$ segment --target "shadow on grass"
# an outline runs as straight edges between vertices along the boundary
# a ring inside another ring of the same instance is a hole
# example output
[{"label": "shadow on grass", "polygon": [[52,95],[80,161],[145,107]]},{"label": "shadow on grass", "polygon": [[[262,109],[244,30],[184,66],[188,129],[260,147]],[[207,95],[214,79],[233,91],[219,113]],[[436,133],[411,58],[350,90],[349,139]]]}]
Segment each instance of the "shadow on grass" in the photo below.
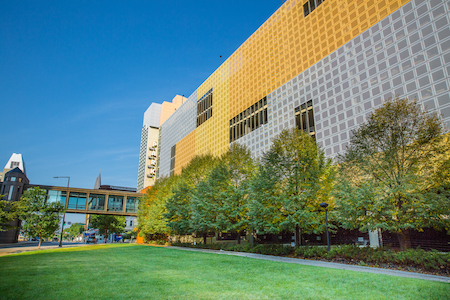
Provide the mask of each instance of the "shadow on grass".
[{"label": "shadow on grass", "polygon": [[0,299],[163,299],[404,299],[446,299],[450,293],[450,284],[389,276],[290,264],[206,253],[191,252],[173,249],[135,245],[122,245],[112,244],[47,250],[0,257]]}]

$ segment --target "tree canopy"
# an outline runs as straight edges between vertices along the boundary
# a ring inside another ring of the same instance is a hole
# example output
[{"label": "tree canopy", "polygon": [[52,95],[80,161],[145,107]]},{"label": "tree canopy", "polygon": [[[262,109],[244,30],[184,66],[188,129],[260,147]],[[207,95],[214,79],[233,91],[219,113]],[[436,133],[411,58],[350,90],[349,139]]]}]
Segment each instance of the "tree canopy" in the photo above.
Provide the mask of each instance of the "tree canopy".
[{"label": "tree canopy", "polygon": [[71,238],[75,238],[77,237],[84,232],[84,224],[78,223],[74,223],[68,228],[64,229],[64,232],[68,234],[70,237]]},{"label": "tree canopy", "polygon": [[90,215],[90,228],[94,228],[99,230],[99,234],[100,234],[106,237],[110,234],[118,234],[124,232],[125,226],[125,220],[126,220],[125,216],[105,215]]},{"label": "tree canopy", "polygon": [[417,102],[404,99],[390,99],[372,113],[365,123],[355,130],[345,153],[339,157],[339,180],[334,192],[341,221],[344,227],[371,230],[379,228],[398,233],[400,245],[403,249],[410,246],[409,237],[409,229],[421,229],[425,227],[448,228],[448,200],[434,189],[437,171],[445,172],[443,165],[448,164],[449,142],[441,118],[435,113],[423,111]]},{"label": "tree canopy", "polygon": [[205,243],[207,234],[237,234],[239,240],[241,233],[253,231],[260,233],[278,234],[286,231],[295,232],[297,246],[300,241],[300,234],[318,234],[325,231],[324,212],[319,203],[328,202],[331,221],[330,227],[341,226],[348,229],[358,229],[362,231],[380,229],[398,233],[403,248],[408,247],[408,230],[429,227],[450,229],[448,214],[450,210],[449,144],[441,119],[435,114],[423,111],[417,102],[404,99],[393,99],[387,101],[367,118],[367,122],[355,129],[345,153],[337,157],[335,166],[308,133],[296,129],[284,129],[272,142],[270,149],[258,160],[251,156],[249,149],[235,141],[226,153],[218,157],[207,155],[196,156],[178,175],[159,179],[140,204],[138,215],[140,233],[147,237],[192,234],[203,237]]},{"label": "tree canopy", "polygon": [[139,203],[138,218],[138,227],[140,234],[146,240],[164,239],[168,236],[170,229],[168,226],[166,202],[172,195],[172,188],[178,179],[177,175],[169,177],[164,177],[157,180],[152,188],[148,190],[146,194]]},{"label": "tree canopy", "polygon": [[299,231],[306,233],[317,233],[323,230],[322,225],[323,219],[320,213],[320,203],[324,201],[329,202],[329,194],[333,177],[333,172],[330,159],[326,159],[324,153],[309,134],[294,127],[294,129],[284,130],[275,138],[269,151],[263,156],[261,165],[258,175],[253,182],[254,186],[252,190],[252,224],[259,230],[269,232],[278,232],[282,230],[296,231],[297,245],[299,241]]},{"label": "tree canopy", "polygon": [[52,237],[59,228],[60,221],[60,217],[64,210],[63,205],[58,202],[48,202],[46,190],[35,187],[26,190],[23,194],[19,202],[20,209],[19,217],[24,223],[21,228],[26,232],[28,236],[35,237],[33,236],[39,237],[39,249],[41,244],[42,239]]},{"label": "tree canopy", "polygon": [[[14,201],[0,200],[0,226],[0,231],[5,231],[11,229],[12,227],[9,223],[15,220],[18,216],[19,210],[20,210],[18,201]],[[0,199],[3,197],[0,194]]]},{"label": "tree canopy", "polygon": [[218,164],[218,159],[213,157],[212,155],[199,155],[194,157],[182,171],[180,175],[172,187],[172,191],[165,204],[167,211],[165,215],[172,233],[179,235],[192,233],[194,225],[192,217],[191,219],[193,206],[192,197],[199,183],[207,179],[213,169]]}]

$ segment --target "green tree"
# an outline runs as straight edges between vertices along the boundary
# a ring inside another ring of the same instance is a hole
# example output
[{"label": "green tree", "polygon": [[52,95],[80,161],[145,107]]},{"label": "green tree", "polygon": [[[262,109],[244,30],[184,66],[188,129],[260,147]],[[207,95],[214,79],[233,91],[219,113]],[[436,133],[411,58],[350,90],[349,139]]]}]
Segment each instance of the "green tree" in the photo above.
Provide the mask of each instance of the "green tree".
[{"label": "green tree", "polygon": [[24,192],[19,202],[20,210],[19,218],[23,221],[25,221],[21,228],[26,232],[28,236],[35,236],[39,237],[39,244],[38,248],[40,249],[42,239],[46,239],[52,237],[55,232],[59,228],[60,216],[64,211],[63,205],[57,202],[47,202],[47,195],[45,190],[37,187],[28,189]]},{"label": "green tree", "polygon": [[166,216],[167,210],[165,205],[167,201],[172,195],[172,188],[178,179],[178,176],[171,176],[158,179],[153,187],[147,191],[147,193],[139,203],[138,218],[138,228],[140,232],[140,235],[144,237],[146,241],[157,239],[166,239],[171,229],[167,226],[168,220]]},{"label": "green tree", "polygon": [[191,205],[192,191],[194,187],[189,185],[186,180],[182,179],[173,187],[171,196],[166,203],[166,208],[167,212],[165,216],[168,220],[168,225],[172,234],[179,235],[183,235],[192,233],[191,218]]},{"label": "green tree", "polygon": [[124,232],[125,226],[125,220],[126,220],[125,216],[105,215],[90,215],[90,228],[94,228],[99,230],[99,234],[104,236],[106,238],[110,234],[119,234]]},{"label": "green tree", "polygon": [[241,232],[247,228],[247,217],[248,208],[246,204],[248,199],[247,184],[255,168],[250,152],[245,146],[235,143],[230,148],[220,159],[211,160],[205,165],[205,169],[211,172],[202,172],[202,180],[196,182],[193,189],[191,189],[191,225],[194,232],[202,235],[206,243],[206,234],[216,232],[230,232],[237,233],[239,244]]},{"label": "green tree", "polygon": [[182,170],[181,175],[172,187],[172,192],[165,205],[167,210],[165,215],[168,220],[168,225],[171,229],[171,233],[179,235],[190,234],[193,232],[191,215],[192,217],[192,196],[198,184],[203,180],[208,177],[212,170],[218,162],[218,159],[213,157],[212,155],[198,155],[193,158],[186,167]]},{"label": "green tree", "polygon": [[220,230],[225,230],[224,226],[225,220],[222,220],[224,213],[218,214],[223,206],[223,199],[227,196],[228,192],[227,190],[228,186],[226,181],[229,180],[225,166],[222,164],[218,164],[211,172],[208,176],[198,183],[192,194],[191,207],[191,223],[192,229],[195,233],[203,236],[204,243],[206,244],[206,240],[207,234],[216,232]]},{"label": "green tree", "polygon": [[[20,212],[19,202],[17,201],[12,201],[0,200],[0,226],[0,231],[5,231],[14,228],[14,226],[11,226],[10,222],[14,221],[18,216],[19,210]],[[0,194],[0,199],[3,197]]]},{"label": "green tree", "polygon": [[251,210],[250,217],[252,225],[257,229],[264,232],[273,233],[285,230],[294,231],[296,236],[296,244],[299,245],[300,237],[300,232],[307,233],[320,232],[324,230],[323,219],[319,204],[325,201],[330,202],[330,193],[334,176],[331,160],[326,158],[323,152],[317,145],[314,139],[304,132],[295,128],[282,131],[273,142],[271,148],[263,157],[259,171],[252,183],[251,194],[252,200],[250,204]]},{"label": "green tree", "polygon": [[72,239],[77,237],[84,232],[84,224],[78,223],[74,223],[68,228],[64,229],[64,232],[67,233],[70,238],[72,238]]},{"label": "green tree", "polygon": [[249,208],[248,204],[249,198],[249,184],[252,176],[256,170],[256,162],[251,158],[251,153],[247,147],[234,142],[230,148],[221,158],[221,162],[224,167],[223,171],[225,178],[223,178],[224,189],[221,198],[222,204],[217,212],[217,216],[221,221],[219,226],[222,230],[237,233],[237,242],[240,243],[241,232],[248,229],[248,214]]},{"label": "green tree", "polygon": [[373,230],[378,228],[397,233],[401,249],[410,248],[410,229],[420,230],[425,227],[448,228],[449,202],[445,195],[436,191],[436,175],[440,169],[445,175],[445,170],[442,166],[448,164],[449,144],[448,137],[444,136],[444,129],[441,119],[436,114],[423,111],[417,102],[404,99],[391,99],[375,110],[365,123],[355,130],[347,150],[339,159],[339,180],[335,190],[337,209],[342,225],[346,228],[357,228],[361,230]]}]

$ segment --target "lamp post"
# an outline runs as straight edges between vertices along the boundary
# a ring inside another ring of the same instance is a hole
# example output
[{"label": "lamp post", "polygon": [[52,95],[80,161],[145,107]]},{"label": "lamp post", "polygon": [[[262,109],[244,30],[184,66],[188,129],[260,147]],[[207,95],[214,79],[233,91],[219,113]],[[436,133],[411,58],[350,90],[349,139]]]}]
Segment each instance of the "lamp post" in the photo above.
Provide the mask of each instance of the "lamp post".
[{"label": "lamp post", "polygon": [[330,246],[329,237],[328,226],[327,215],[327,211],[328,203],[326,203],[324,202],[319,205],[323,208],[325,208],[326,218],[326,229],[327,245],[328,251],[330,251]]},{"label": "lamp post", "polygon": [[[65,209],[64,211],[63,218],[61,227],[61,231],[60,238],[59,247],[62,247],[63,232],[64,228],[65,220]],[[66,196],[66,204],[69,194],[70,176],[56,176],[53,178],[67,178],[68,180]],[[66,205],[64,205],[64,210],[66,207]]]}]

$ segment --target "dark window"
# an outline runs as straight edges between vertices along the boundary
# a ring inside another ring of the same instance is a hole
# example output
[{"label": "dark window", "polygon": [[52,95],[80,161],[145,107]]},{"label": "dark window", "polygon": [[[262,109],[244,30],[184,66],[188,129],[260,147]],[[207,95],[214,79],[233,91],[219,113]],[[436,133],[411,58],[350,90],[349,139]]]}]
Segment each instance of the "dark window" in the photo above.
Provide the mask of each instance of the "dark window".
[{"label": "dark window", "polygon": [[315,0],[309,0],[310,8],[311,13],[316,7],[315,2]]},{"label": "dark window", "polygon": [[105,206],[105,195],[101,194],[90,194],[89,197],[88,210],[104,210]]},{"label": "dark window", "polygon": [[310,0],[305,3],[304,3],[303,7],[304,11],[304,17],[308,16],[312,11],[325,1],[326,0]]},{"label": "dark window", "polygon": [[294,109],[295,113],[295,119],[296,125],[299,129],[309,133],[311,136],[315,138],[315,133],[314,116],[313,109],[312,100],[307,101],[309,102],[303,104],[299,106]]},{"label": "dark window", "polygon": [[267,101],[265,96],[264,98],[260,100],[243,111],[230,120],[230,143],[251,132],[255,130],[261,126],[267,123]]},{"label": "dark window", "polygon": [[304,7],[304,15],[306,18],[307,14],[308,16],[310,12],[309,7],[309,2],[308,2],[306,3],[305,3],[303,7]]},{"label": "dark window", "polygon": [[212,111],[213,97],[212,89],[210,89],[205,95],[198,100],[197,107],[197,127],[199,126],[212,117],[213,113]]},{"label": "dark window", "polygon": [[171,153],[170,168],[170,175],[173,175],[174,174],[175,162],[176,146],[175,144],[171,149]]}]

